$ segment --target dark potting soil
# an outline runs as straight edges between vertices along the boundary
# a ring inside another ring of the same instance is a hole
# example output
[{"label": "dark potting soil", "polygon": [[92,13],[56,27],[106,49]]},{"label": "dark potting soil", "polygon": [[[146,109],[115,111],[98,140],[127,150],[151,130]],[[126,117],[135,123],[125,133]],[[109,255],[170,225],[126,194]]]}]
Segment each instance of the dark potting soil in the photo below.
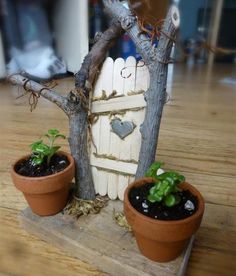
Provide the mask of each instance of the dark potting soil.
[{"label": "dark potting soil", "polygon": [[53,158],[52,156],[49,166],[46,161],[43,164],[39,165],[34,165],[32,162],[32,158],[31,156],[28,158],[17,163],[15,167],[16,172],[21,175],[31,177],[36,177],[45,176],[49,175],[54,174],[63,170],[69,165],[69,161],[65,155],[54,154]]},{"label": "dark potting soil", "polygon": [[192,194],[189,190],[183,190],[176,193],[181,197],[181,201],[176,206],[168,207],[159,202],[151,203],[147,198],[151,187],[154,186],[154,183],[150,183],[139,187],[134,187],[130,190],[129,197],[130,202],[133,207],[138,211],[144,215],[155,219],[164,220],[178,220],[186,218],[190,216],[195,213],[198,207],[198,202],[197,197]]}]

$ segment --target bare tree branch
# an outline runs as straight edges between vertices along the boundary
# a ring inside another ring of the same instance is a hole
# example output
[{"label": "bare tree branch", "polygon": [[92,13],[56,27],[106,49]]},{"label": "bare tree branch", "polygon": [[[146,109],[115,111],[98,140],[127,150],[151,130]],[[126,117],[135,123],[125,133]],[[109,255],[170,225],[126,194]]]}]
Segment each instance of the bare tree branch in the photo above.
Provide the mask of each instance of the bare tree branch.
[{"label": "bare tree branch", "polygon": [[111,17],[115,18],[120,22],[122,27],[128,34],[135,44],[139,53],[142,57],[145,63],[149,64],[155,60],[156,56],[156,54],[153,47],[149,37],[141,31],[136,17],[130,10],[126,8],[117,0],[103,0],[104,5],[106,9],[106,11]]},{"label": "bare tree branch", "polygon": [[59,107],[65,112],[66,112],[66,105],[67,101],[66,97],[61,96],[60,94],[53,90],[34,81],[30,80],[23,76],[19,74],[20,75],[16,74],[18,75],[13,75],[8,77],[8,79],[11,83],[15,85],[19,85],[26,88],[27,90],[31,90],[38,95],[43,97],[48,100],[54,103]]},{"label": "bare tree branch", "polygon": [[76,195],[81,198],[90,200],[95,198],[95,191],[92,176],[89,156],[88,151],[87,137],[88,133],[88,108],[89,94],[99,73],[99,70],[103,62],[107,55],[107,52],[123,32],[120,23],[115,20],[108,29],[102,34],[100,36],[88,54],[85,58],[80,70],[76,75],[76,84],[75,82],[76,89],[69,94],[68,99],[68,104],[70,104],[70,109],[74,111],[69,114],[69,122],[70,134],[69,141],[72,154],[75,160],[76,168],[75,181],[76,179]]},{"label": "bare tree branch", "polygon": [[[124,32],[120,24],[117,20],[113,20],[113,21],[109,28],[103,33],[98,34],[97,41],[93,46],[90,51],[85,58],[81,67],[81,68],[76,75],[76,87],[83,88],[90,90],[93,85],[99,73],[99,69],[107,55],[107,51],[114,45],[116,41]],[[87,80],[87,85],[86,83]]]},{"label": "bare tree branch", "polygon": [[163,108],[165,103],[166,97],[166,88],[168,65],[172,48],[180,22],[179,18],[180,18],[178,9],[174,6],[172,6],[169,11],[162,29],[162,33],[160,38],[156,52],[157,54],[157,58],[156,62],[152,63],[148,66],[150,77],[150,86],[145,94],[145,98],[147,102],[145,117],[144,121],[141,128],[141,135],[142,139],[138,166],[136,174],[136,178],[142,177],[145,173],[148,168],[155,160],[156,151]]}]

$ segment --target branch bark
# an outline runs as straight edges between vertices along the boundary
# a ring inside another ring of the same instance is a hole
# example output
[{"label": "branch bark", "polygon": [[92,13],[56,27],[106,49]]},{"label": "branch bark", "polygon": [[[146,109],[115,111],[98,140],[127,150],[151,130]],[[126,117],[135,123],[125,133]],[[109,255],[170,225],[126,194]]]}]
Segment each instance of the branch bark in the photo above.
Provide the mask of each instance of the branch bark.
[{"label": "branch bark", "polygon": [[95,199],[95,193],[91,170],[87,143],[88,139],[87,129],[88,131],[88,118],[89,94],[90,94],[95,81],[99,73],[99,70],[107,54],[107,52],[113,45],[117,39],[123,32],[120,23],[115,20],[108,29],[103,33],[85,58],[80,70],[76,75],[75,82],[76,89],[69,96],[69,103],[71,106],[71,112],[69,115],[70,135],[69,140],[71,152],[75,160],[76,168],[76,173],[75,177],[77,185],[76,186],[76,195],[81,198],[86,199]]},{"label": "branch bark", "polygon": [[149,38],[146,34],[142,32],[139,26],[136,16],[132,13],[130,9],[125,8],[118,0],[103,0],[104,5],[106,9],[106,11],[110,17],[115,18],[119,21],[122,27],[128,34],[135,44],[137,50],[142,57],[146,64],[150,64],[156,57],[155,51]]},{"label": "branch bark", "polygon": [[76,163],[76,195],[84,199],[95,199],[95,194],[90,165],[88,151],[87,137],[88,123],[88,115],[89,95],[98,75],[100,67],[105,59],[107,51],[114,43],[121,34],[125,31],[130,35],[149,70],[150,76],[150,86],[145,95],[147,106],[145,117],[141,130],[142,141],[136,178],[141,177],[150,165],[155,159],[156,149],[163,107],[165,102],[167,73],[168,62],[172,46],[179,24],[179,16],[178,9],[174,7],[171,8],[167,16],[157,50],[152,44],[147,35],[141,33],[136,17],[117,0],[103,0],[108,13],[116,19],[109,28],[100,37],[89,53],[85,58],[80,70],[75,77],[75,89],[68,94],[65,98],[56,92],[33,81],[29,81],[25,78],[19,75],[12,76],[9,78],[11,82],[24,86],[54,103],[62,109],[69,116],[70,135],[69,140],[71,151]]},{"label": "branch bark", "polygon": [[114,17],[121,22],[122,29],[124,28],[135,44],[145,63],[148,67],[150,78],[150,84],[149,88],[145,94],[145,99],[147,103],[145,118],[140,130],[141,134],[141,149],[140,149],[138,166],[136,174],[136,179],[143,176],[150,165],[154,162],[156,153],[157,145],[162,113],[166,98],[166,87],[168,64],[173,43],[174,42],[180,21],[179,11],[176,6],[171,6],[165,21],[158,44],[157,48],[153,46],[148,36],[141,32],[136,16],[131,11],[127,9],[117,0],[102,0],[110,16]]},{"label": "branch bark", "polygon": [[114,19],[111,25],[99,38],[85,58],[80,70],[75,77],[75,89],[68,93],[67,97],[63,97],[56,92],[36,82],[27,79],[27,78],[20,75],[14,75],[9,77],[10,82],[23,86],[37,94],[53,102],[67,114],[69,119],[69,131],[70,129],[69,141],[71,153],[75,160],[76,169],[75,180],[76,188],[75,192],[77,196],[83,199],[89,199],[91,200],[95,198],[95,193],[90,164],[88,152],[88,139],[87,135],[88,127],[88,114],[89,94],[92,90],[93,85],[99,73],[99,70],[107,54],[107,52],[113,45],[119,37],[124,32],[119,22]]},{"label": "branch bark", "polygon": [[166,84],[167,80],[168,64],[174,40],[175,40],[180,21],[179,13],[178,9],[174,6],[172,6],[169,11],[163,27],[161,36],[158,45],[156,52],[156,61],[154,61],[149,65],[148,65],[150,77],[150,86],[145,94],[145,98],[147,102],[145,117],[144,121],[141,128],[141,135],[142,139],[138,166],[136,174],[136,179],[142,177],[145,173],[150,165],[155,161],[156,152],[160,127],[163,108],[166,100]]},{"label": "branch bark", "polygon": [[16,74],[18,75],[13,75],[8,77],[8,79],[12,84],[21,86],[27,88],[25,89],[30,90],[32,91],[38,95],[43,97],[48,100],[54,103],[59,107],[65,112],[66,112],[67,101],[66,97],[61,96],[59,93],[49,88],[27,78],[19,74],[20,75]]},{"label": "branch bark", "polygon": [[[94,84],[99,73],[100,68],[107,55],[107,51],[114,45],[116,41],[124,32],[119,21],[113,20],[109,28],[103,33],[97,34],[99,37],[97,42],[93,46],[88,54],[85,58],[81,67],[75,78],[75,86],[78,88],[86,89],[88,92]],[[88,82],[86,85],[86,81]]]}]

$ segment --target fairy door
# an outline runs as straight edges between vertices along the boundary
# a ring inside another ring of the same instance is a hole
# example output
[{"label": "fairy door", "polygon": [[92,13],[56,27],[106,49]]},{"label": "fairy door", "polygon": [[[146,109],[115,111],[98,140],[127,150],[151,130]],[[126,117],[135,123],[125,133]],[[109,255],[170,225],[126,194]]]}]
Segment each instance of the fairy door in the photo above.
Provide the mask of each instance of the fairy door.
[{"label": "fairy door", "polygon": [[96,192],[102,195],[107,195],[112,199],[118,198],[123,200],[124,190],[128,184],[133,181],[136,172],[141,141],[140,126],[144,119],[146,102],[145,102],[143,94],[147,89],[149,84],[149,77],[147,68],[141,61],[137,64],[134,57],[129,57],[125,60],[119,58],[114,61],[108,57],[104,63],[94,90],[91,107],[92,111],[96,119],[92,125],[92,130],[93,142],[90,147],[90,157],[95,187]]}]

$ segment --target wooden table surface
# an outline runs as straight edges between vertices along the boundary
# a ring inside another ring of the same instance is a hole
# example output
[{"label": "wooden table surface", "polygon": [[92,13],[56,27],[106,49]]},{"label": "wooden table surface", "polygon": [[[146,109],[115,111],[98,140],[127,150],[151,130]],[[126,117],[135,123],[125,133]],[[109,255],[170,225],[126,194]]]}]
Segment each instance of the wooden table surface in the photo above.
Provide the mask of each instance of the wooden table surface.
[{"label": "wooden table surface", "polygon": [[[173,99],[165,108],[160,133],[157,155],[157,159],[165,162],[164,168],[177,170],[185,174],[187,181],[196,186],[202,193],[206,201],[206,209],[202,225],[196,237],[187,272],[189,276],[200,275],[235,275],[236,267],[236,110],[236,87],[223,85],[218,82],[221,78],[233,75],[235,76],[236,70],[233,66],[217,65],[211,70],[204,66],[200,66],[190,69],[176,64],[174,72]],[[12,183],[9,173],[11,164],[22,155],[29,152],[29,144],[50,128],[59,128],[63,133],[68,134],[67,118],[57,107],[43,99],[39,100],[37,109],[31,113],[29,109],[27,96],[16,99],[23,91],[4,83],[0,83],[0,203],[0,274],[9,275],[105,275],[89,265],[76,259],[69,257],[64,253],[56,248],[28,234],[20,228],[17,217],[20,210],[24,209],[27,205],[21,193],[16,190]],[[73,87],[73,79],[69,78],[59,82],[58,89],[64,94]],[[67,142],[62,140],[63,150],[68,150]]]}]

